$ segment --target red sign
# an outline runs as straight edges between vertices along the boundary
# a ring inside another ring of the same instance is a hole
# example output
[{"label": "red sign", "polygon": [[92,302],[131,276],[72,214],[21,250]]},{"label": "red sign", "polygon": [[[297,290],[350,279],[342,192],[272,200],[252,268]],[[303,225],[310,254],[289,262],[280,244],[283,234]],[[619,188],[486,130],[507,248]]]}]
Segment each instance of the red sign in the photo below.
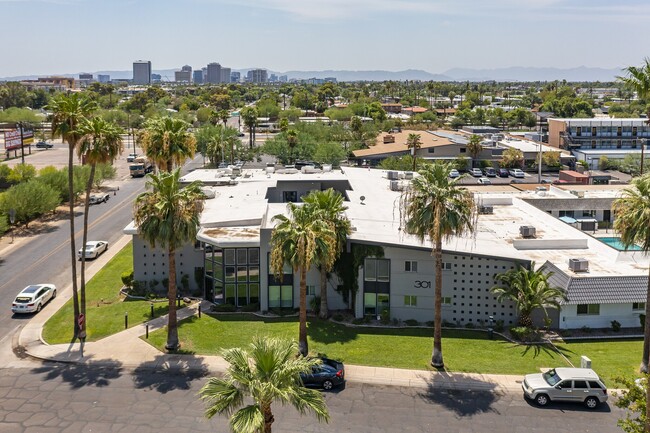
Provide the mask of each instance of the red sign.
[{"label": "red sign", "polygon": [[85,315],[82,313],[80,313],[77,320],[78,321],[78,325],[81,329],[82,328],[85,320]]},{"label": "red sign", "polygon": [[23,129],[22,140],[21,137],[21,133],[19,129],[15,129],[17,130],[4,131],[5,141],[5,149],[8,150],[21,149],[21,144],[24,146],[33,143],[33,131],[31,130]]}]

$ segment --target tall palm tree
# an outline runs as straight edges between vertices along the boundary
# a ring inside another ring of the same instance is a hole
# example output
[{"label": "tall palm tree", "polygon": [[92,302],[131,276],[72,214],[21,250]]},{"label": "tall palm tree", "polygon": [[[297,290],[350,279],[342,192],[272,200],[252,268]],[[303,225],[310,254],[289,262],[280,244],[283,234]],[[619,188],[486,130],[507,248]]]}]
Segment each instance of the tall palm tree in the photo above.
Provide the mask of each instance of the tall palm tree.
[{"label": "tall palm tree", "polygon": [[433,245],[432,253],[435,264],[434,342],[431,365],[437,368],[444,368],[441,339],[442,271],[442,241],[474,231],[477,219],[477,208],[471,192],[457,185],[458,178],[452,180],[447,176],[453,166],[439,162],[425,166],[419,170],[419,176],[413,179],[409,188],[403,192],[400,198],[400,217],[407,233],[414,234],[422,243],[427,238]]},{"label": "tall palm tree", "polygon": [[548,280],[553,273],[539,269],[535,270],[535,262],[531,262],[530,270],[521,265],[514,269],[496,275],[494,280],[503,285],[491,288],[491,292],[496,295],[499,302],[510,300],[516,304],[519,315],[518,322],[520,326],[532,327],[533,323],[531,316],[533,311],[538,308],[542,309],[546,318],[548,318],[547,307],[561,309],[560,300],[566,300],[566,295],[561,288],[551,286]]},{"label": "tall palm tree", "polygon": [[[210,378],[200,391],[201,399],[208,404],[205,414],[208,419],[218,414],[225,414],[230,416],[231,431],[239,433],[272,433],[272,425],[275,420],[272,410],[272,404],[276,402],[284,405],[291,404],[302,414],[310,412],[316,416],[319,422],[328,422],[330,417],[324,398],[320,392],[303,387],[300,377],[300,373],[308,373],[319,363],[318,359],[295,356],[296,346],[295,342],[273,338],[256,337],[252,342],[250,351],[237,348],[224,350],[221,355],[230,364],[223,376]],[[246,396],[252,404],[245,405]]]},{"label": "tall palm tree", "polygon": [[199,218],[203,208],[203,200],[204,196],[200,188],[200,182],[195,182],[181,189],[179,180],[180,174],[180,168],[170,172],[162,172],[158,174],[149,174],[146,184],[148,191],[141,194],[136,198],[134,209],[134,219],[138,229],[138,233],[153,249],[158,245],[167,248],[168,264],[168,277],[169,281],[168,298],[169,309],[167,342],[165,347],[169,350],[176,350],[179,346],[176,311],[176,295],[177,290],[175,256],[176,250],[186,244],[195,241],[199,226]]},{"label": "tall palm tree", "polygon": [[180,166],[187,159],[193,157],[196,150],[196,139],[193,133],[189,132],[190,124],[179,118],[166,117],[150,118],[145,124],[145,129],[141,136],[141,144],[146,155],[150,159],[155,163],[159,170],[163,170],[171,172],[175,166]]},{"label": "tall palm tree", "polygon": [[240,116],[243,120],[245,125],[249,130],[249,145],[252,150],[253,145],[255,138],[255,128],[257,124],[258,110],[254,107],[246,107],[241,110]]},{"label": "tall palm tree", "polygon": [[298,142],[298,134],[296,130],[294,129],[289,129],[286,133],[286,138],[290,151],[290,163],[292,158],[293,160],[293,155],[294,149]]},{"label": "tall palm tree", "polygon": [[417,155],[417,150],[421,148],[422,143],[420,134],[410,133],[407,138],[406,144],[408,148],[412,150],[413,164],[413,171],[416,171]]},{"label": "tall palm tree", "polygon": [[[336,250],[337,244],[335,234],[331,227],[313,207],[288,203],[288,209],[289,217],[279,214],[273,217],[272,221],[277,223],[271,235],[271,268],[276,276],[282,276],[284,264],[288,263],[300,277],[299,310],[299,351],[305,357],[308,352],[306,317],[306,274],[313,264],[320,262],[318,257],[330,259],[334,256],[325,252]],[[332,263],[326,262],[325,266],[330,267]]]},{"label": "tall palm tree", "polygon": [[74,177],[73,156],[78,141],[81,136],[78,127],[85,118],[90,116],[97,108],[96,103],[79,93],[66,94],[62,93],[52,99],[47,108],[53,112],[51,124],[53,137],[60,136],[62,140],[68,143],[68,177],[69,199],[70,241],[73,300],[73,310],[74,314],[73,321],[74,337],[78,337],[78,325],[79,307],[76,262],[77,263],[74,221],[74,204],[75,200],[74,187]]},{"label": "tall palm tree", "polygon": [[[82,134],[77,144],[77,150],[79,157],[83,157],[86,164],[90,164],[90,172],[87,184],[84,205],[83,238],[82,243],[80,293],[80,311],[85,317],[86,311],[85,274],[86,248],[88,229],[88,219],[90,199],[90,193],[94,180],[96,165],[99,163],[113,162],[123,150],[123,144],[121,136],[123,130],[113,123],[107,121],[100,117],[93,118],[84,120],[79,127],[79,133]],[[86,321],[84,321],[81,330],[85,332],[86,326]]]},{"label": "tall palm tree", "polygon": [[[616,78],[628,87],[634,90],[640,99],[650,99],[650,58],[645,57],[643,66],[638,67],[632,66],[622,69],[626,73],[625,77],[620,76]],[[650,119],[650,106],[648,112]]]},{"label": "tall palm tree", "polygon": [[[351,225],[344,213],[347,208],[343,205],[344,201],[342,194],[331,188],[324,191],[315,191],[307,195],[303,200],[307,206],[311,206],[321,212],[321,218],[330,225],[334,233],[336,240],[336,246],[334,250],[330,249],[326,251],[319,251],[320,274],[320,299],[321,299],[319,316],[324,319],[329,316],[327,294],[327,273],[331,271],[334,263],[338,258],[346,244],[347,237],[351,232]],[[328,256],[328,254],[334,254],[333,258]],[[331,263],[329,267],[326,266]]]},{"label": "tall palm tree", "polygon": [[[623,190],[622,196],[614,201],[612,208],[615,215],[614,228],[620,234],[622,243],[627,247],[639,244],[644,252],[650,251],[650,173],[646,175],[632,179],[631,186]],[[641,368],[642,373],[648,373],[650,346],[650,289],[647,293],[646,306],[646,318],[644,328],[644,341]],[[649,271],[648,282],[650,288],[650,273]],[[646,418],[650,421],[650,415]]]},{"label": "tall palm tree", "polygon": [[481,135],[473,134],[470,138],[466,146],[467,150],[470,154],[472,158],[472,167],[475,167],[475,162],[478,157],[481,153],[483,149]]}]

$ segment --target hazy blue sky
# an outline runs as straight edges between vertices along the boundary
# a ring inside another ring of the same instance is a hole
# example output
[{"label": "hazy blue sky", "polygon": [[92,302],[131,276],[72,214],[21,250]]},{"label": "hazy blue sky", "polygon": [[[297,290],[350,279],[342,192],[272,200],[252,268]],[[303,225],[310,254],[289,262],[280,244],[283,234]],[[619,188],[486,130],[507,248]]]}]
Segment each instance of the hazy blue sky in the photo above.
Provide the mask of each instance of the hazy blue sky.
[{"label": "hazy blue sky", "polygon": [[414,68],[439,74],[452,67],[489,68],[513,66],[553,67],[566,68],[580,66],[615,68],[639,64],[650,54],[647,43],[650,38],[650,1],[642,0],[184,0],[0,0],[0,42],[4,49],[0,62],[0,76],[65,73],[104,70],[130,70],[134,59],[151,59],[154,69],[178,68],[186,63],[195,68],[214,61],[233,68],[262,67],[278,71],[336,69],[361,70],[373,69],[398,70]]}]

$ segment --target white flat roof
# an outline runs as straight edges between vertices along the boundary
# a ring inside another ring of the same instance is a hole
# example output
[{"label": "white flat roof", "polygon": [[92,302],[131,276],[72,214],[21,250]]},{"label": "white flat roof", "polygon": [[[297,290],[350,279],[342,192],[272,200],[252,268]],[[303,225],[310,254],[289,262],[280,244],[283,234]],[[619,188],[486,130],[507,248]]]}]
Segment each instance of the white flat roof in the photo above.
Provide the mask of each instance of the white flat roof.
[{"label": "white flat roof", "polygon": [[[540,148],[540,142],[536,142],[531,140],[527,140],[522,138],[515,138],[506,136],[503,140],[498,141],[498,144],[504,146],[517,149],[523,152],[539,152]],[[560,150],[560,149],[541,143],[542,152],[560,152],[562,156],[568,157],[571,156],[569,152]]]}]

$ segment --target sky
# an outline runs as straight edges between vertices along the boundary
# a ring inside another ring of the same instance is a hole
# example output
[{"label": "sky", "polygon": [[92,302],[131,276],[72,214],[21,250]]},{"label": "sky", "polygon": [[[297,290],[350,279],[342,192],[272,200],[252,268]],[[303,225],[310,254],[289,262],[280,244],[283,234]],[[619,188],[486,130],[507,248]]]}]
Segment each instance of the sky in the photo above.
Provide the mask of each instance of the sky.
[{"label": "sky", "polygon": [[294,70],[390,70],[420,69],[440,74],[451,68],[489,69],[513,66],[571,68],[579,66],[617,68],[640,64],[649,53],[647,42],[650,38],[650,1],[643,0],[182,0],[0,0],[0,44],[4,49],[0,61],[0,77],[121,70],[131,70],[133,60],[151,60],[153,70],[178,68],[187,63],[195,69],[213,61],[234,69],[260,67],[279,72]]}]

